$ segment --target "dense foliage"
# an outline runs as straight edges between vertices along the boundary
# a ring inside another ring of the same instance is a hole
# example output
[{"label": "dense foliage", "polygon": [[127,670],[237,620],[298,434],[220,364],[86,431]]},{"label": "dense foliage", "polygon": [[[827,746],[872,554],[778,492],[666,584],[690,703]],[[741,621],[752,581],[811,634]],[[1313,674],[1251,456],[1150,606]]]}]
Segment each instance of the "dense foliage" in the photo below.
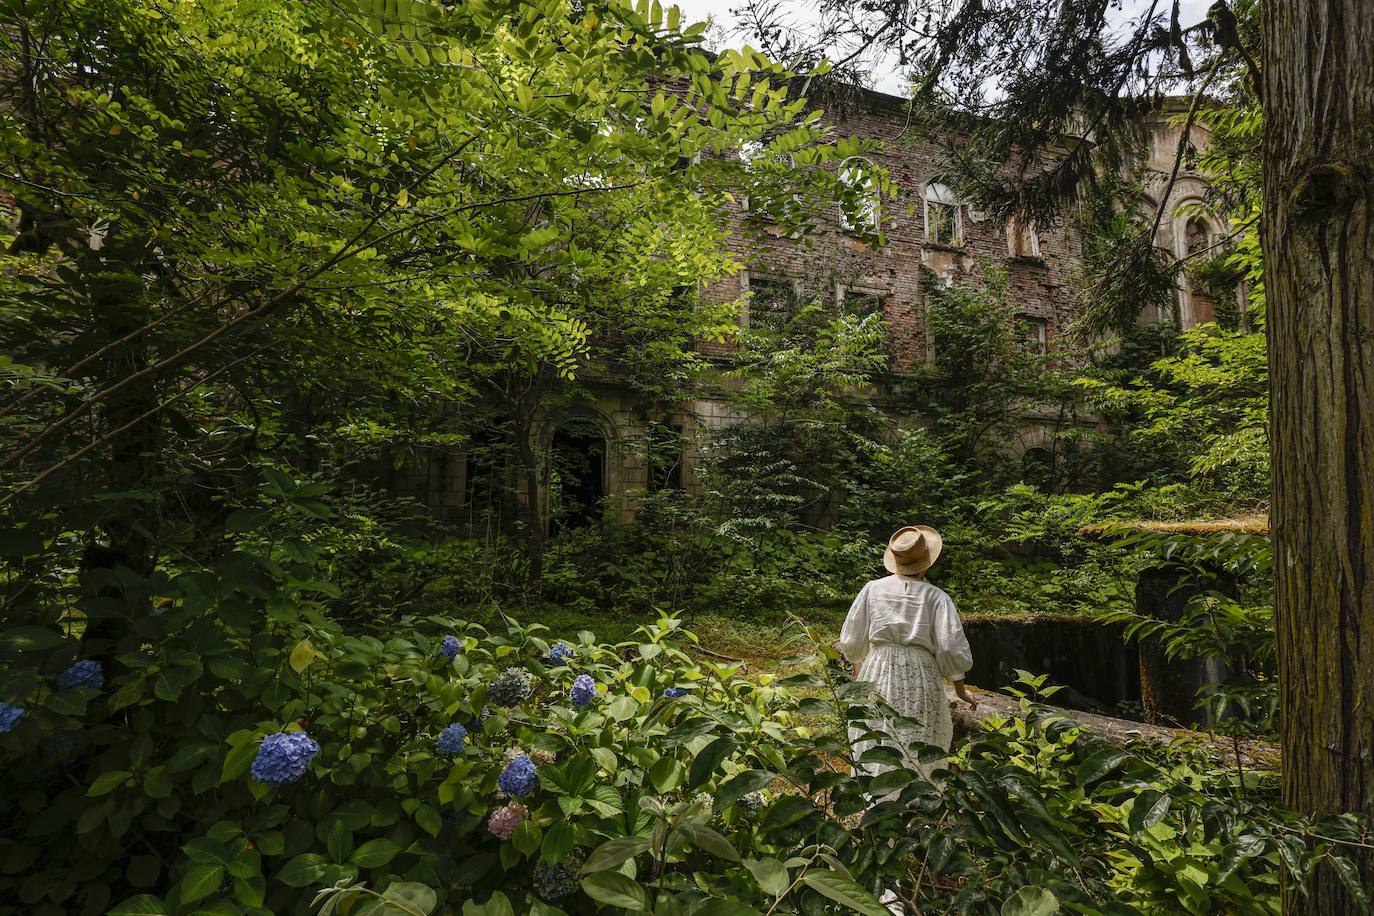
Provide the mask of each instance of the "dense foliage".
[{"label": "dense foliage", "polygon": [[[931,749],[875,748],[853,762],[847,732],[892,714],[836,670],[823,628],[807,627],[806,654],[760,672],[700,650],[670,615],[618,643],[516,622],[503,611],[568,622],[598,614],[626,632],[661,608],[749,616],[845,601],[878,567],[877,545],[899,519],[937,524],[949,545],[933,577],[968,611],[1101,613],[1184,657],[1244,656],[1248,663],[1210,702],[1231,707],[1236,739],[1273,730],[1271,619],[1264,587],[1203,595],[1179,621],[1142,618],[1126,610],[1142,563],[1263,578],[1264,545],[1088,538],[1090,524],[1261,508],[1268,478],[1254,118],[1243,105],[1197,113],[1219,140],[1204,158],[1240,240],[1200,277],[1253,284],[1251,311],[1185,334],[1132,324],[1153,289],[1118,282],[1102,311],[1127,335],[1113,354],[1042,349],[1019,328],[1000,273],[982,264],[979,285],[928,289],[934,358],[921,372],[898,376],[873,303],[835,299],[826,269],[741,328],[732,303],[696,296],[698,285],[735,272],[719,214],[736,199],[802,241],[820,204],[855,213],[867,200],[832,167],[866,147],[823,128],[803,97],[811,81],[748,50],[712,55],[659,3],[204,0],[61,0],[0,5],[0,208],[10,218],[0,262],[1,479],[0,772],[0,914],[491,913],[886,913],[877,896],[891,892],[921,911],[981,913],[1274,912],[1279,886],[1328,867],[1360,895],[1339,847],[1370,838],[1351,818],[1306,822],[1274,804],[1269,776],[1197,748],[1110,747],[1038,706],[1044,679],[1024,677],[1022,715],[972,735],[930,783]],[[574,483],[592,456],[536,454],[545,419],[582,406],[610,376],[645,403],[651,490],[629,523],[584,500]],[[666,409],[705,392],[738,415],[694,441],[696,491],[672,484],[686,444]],[[405,491],[459,452],[468,460],[462,520],[439,521]],[[1107,208],[1096,241],[1109,267],[1145,224]],[[1098,84],[1130,62],[1102,47],[1090,56]],[[1184,48],[1179,37],[1140,33],[1131,51]],[[1029,414],[1053,434],[1027,451],[1019,440]],[[1062,182],[1020,205],[1045,210]],[[1115,127],[1119,98],[1096,111]],[[929,421],[895,430],[892,414]]]},{"label": "dense foliage", "polygon": [[[805,656],[790,661],[803,672],[780,680],[691,656],[691,640],[668,618],[619,646],[597,644],[590,632],[560,643],[538,626],[508,625],[492,633],[440,613],[393,614],[364,630],[341,625],[329,608],[339,592],[320,576],[333,558],[303,521],[332,517],[309,486],[273,477],[270,503],[233,514],[225,538],[237,545],[216,564],[138,580],[87,576],[76,609],[124,620],[126,630],[102,664],[79,658],[95,648],[71,612],[65,629],[33,624],[5,631],[6,692],[23,712],[0,739],[11,765],[1,781],[16,830],[0,847],[8,911],[31,913],[304,913],[319,887],[360,883],[422,911],[476,899],[485,912],[588,912],[596,905],[671,912],[818,912],[835,903],[857,912],[883,913],[871,895],[891,886],[920,905],[974,912],[1039,912],[1059,901],[1085,912],[1123,912],[1121,905],[1269,913],[1282,860],[1298,875],[1331,856],[1321,837],[1347,838],[1356,827],[1339,819],[1312,828],[1268,806],[1263,782],[1201,756],[1113,749],[1037,712],[974,737],[952,762],[942,795],[910,768],[853,776],[840,721],[881,721],[862,685],[835,680]],[[896,749],[866,751],[869,763],[899,763]],[[151,599],[161,610],[149,618],[136,612]]]}]

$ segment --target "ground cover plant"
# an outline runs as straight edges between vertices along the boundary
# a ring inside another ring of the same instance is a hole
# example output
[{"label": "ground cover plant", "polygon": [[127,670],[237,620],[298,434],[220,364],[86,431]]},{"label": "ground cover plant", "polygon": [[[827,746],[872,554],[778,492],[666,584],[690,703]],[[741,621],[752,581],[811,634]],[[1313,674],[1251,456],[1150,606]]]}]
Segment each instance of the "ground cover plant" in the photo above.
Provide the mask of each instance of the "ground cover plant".
[{"label": "ground cover plant", "polygon": [[[995,723],[955,753],[940,793],[908,766],[856,777],[840,722],[888,716],[863,685],[832,676],[823,662],[833,649],[790,660],[800,674],[743,676],[739,666],[692,655],[693,638],[671,617],[645,627],[629,642],[602,645],[587,631],[563,642],[538,625],[483,628],[439,614],[397,616],[378,636],[352,634],[321,613],[284,622],[281,607],[309,605],[322,584],[298,578],[309,570],[244,553],[158,583],[163,612],[134,628],[104,665],[80,659],[92,645],[50,626],[11,627],[0,638],[9,658],[5,686],[17,713],[6,720],[4,793],[16,802],[14,829],[0,845],[6,911],[31,913],[305,913],[322,888],[327,906],[342,906],[374,889],[373,912],[596,912],[884,912],[873,897],[889,887],[926,911],[1115,913],[1174,907],[1190,912],[1274,912],[1282,861],[1295,881],[1321,861],[1352,874],[1328,843],[1358,835],[1348,818],[1311,825],[1278,808],[1262,780],[1190,751],[1111,748],[1033,705],[1044,679],[1023,683],[1025,718]],[[896,764],[932,754],[886,748],[866,751],[867,763]]]}]

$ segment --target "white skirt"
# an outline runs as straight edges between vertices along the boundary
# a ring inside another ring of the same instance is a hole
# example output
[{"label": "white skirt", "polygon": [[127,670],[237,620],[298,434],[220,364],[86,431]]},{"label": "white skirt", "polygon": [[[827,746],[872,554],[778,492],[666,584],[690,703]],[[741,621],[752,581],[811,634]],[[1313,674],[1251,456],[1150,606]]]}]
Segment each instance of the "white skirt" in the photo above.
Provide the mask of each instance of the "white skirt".
[{"label": "white skirt", "polygon": [[[921,765],[908,747],[915,742],[948,750],[953,738],[953,723],[941,676],[932,653],[924,647],[881,643],[874,644],[861,666],[858,679],[873,683],[877,691],[897,715],[918,721],[919,725],[899,727],[889,720],[875,720],[864,723],[868,728],[850,726],[849,735],[856,760],[868,749],[880,744],[892,747],[902,753],[908,768],[919,771],[928,778],[930,771],[943,766],[942,760]],[[890,764],[867,763],[859,766],[862,772],[872,776],[893,768]],[[889,737],[883,740],[862,740],[865,731],[880,731]]]}]

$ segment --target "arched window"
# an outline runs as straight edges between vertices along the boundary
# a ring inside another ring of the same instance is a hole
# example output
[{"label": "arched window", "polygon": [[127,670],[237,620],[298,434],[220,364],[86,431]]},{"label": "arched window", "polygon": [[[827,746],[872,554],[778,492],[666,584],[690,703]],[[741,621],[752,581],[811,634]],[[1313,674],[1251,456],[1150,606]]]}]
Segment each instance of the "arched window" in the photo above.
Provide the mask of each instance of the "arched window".
[{"label": "arched window", "polygon": [[1204,252],[1212,245],[1212,234],[1204,221],[1196,217],[1187,221],[1185,235],[1185,255],[1191,257],[1197,255],[1205,256]]},{"label": "arched window", "polygon": [[880,205],[877,176],[873,164],[862,157],[851,157],[840,164],[839,179],[846,193],[840,204],[842,226],[848,231],[877,232],[880,227]]},{"label": "arched window", "polygon": [[957,246],[961,244],[962,234],[962,206],[950,188],[937,182],[930,182],[925,189],[925,233],[927,242],[940,245]]},{"label": "arched window", "polygon": [[1026,450],[1021,459],[1021,481],[1030,484],[1048,493],[1055,492],[1056,472],[1053,452],[1049,448],[1042,446],[1035,446]]}]

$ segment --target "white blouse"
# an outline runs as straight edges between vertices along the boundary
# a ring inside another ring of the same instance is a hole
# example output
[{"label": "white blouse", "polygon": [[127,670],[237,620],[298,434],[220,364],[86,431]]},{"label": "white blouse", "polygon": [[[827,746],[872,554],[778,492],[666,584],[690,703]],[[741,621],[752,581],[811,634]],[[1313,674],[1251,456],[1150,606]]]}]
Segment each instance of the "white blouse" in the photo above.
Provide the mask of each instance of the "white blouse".
[{"label": "white blouse", "polygon": [[842,628],[838,647],[853,664],[861,664],[874,644],[916,645],[933,653],[940,675],[958,682],[972,666],[971,650],[952,599],[941,589],[921,579],[897,575],[867,582],[854,601]]}]

